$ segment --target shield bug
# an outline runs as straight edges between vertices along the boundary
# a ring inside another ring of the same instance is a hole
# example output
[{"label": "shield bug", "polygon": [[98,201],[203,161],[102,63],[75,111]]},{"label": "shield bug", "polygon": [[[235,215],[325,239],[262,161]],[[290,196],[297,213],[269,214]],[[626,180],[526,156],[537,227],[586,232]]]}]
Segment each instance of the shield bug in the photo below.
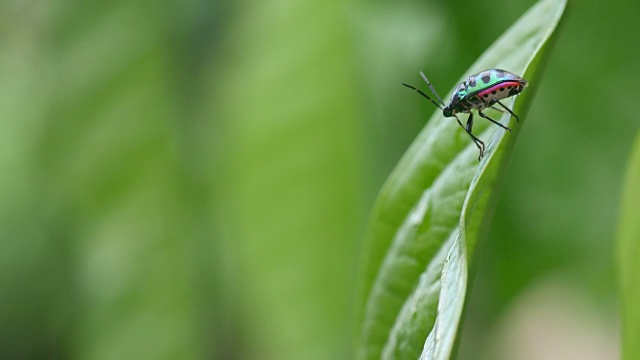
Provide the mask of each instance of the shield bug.
[{"label": "shield bug", "polygon": [[[508,112],[519,121],[518,116],[510,109],[499,101],[500,100],[517,95],[527,86],[527,81],[520,77],[508,71],[497,69],[490,69],[471,76],[465,81],[456,87],[448,104],[444,103],[424,73],[420,72],[421,76],[426,83],[438,102],[416,87],[403,83],[407,87],[416,91],[440,109],[445,117],[455,117],[458,123],[470,136],[478,148],[480,153],[477,160],[481,160],[485,151],[485,144],[472,133],[473,123],[473,114],[471,110],[475,109],[480,116],[507,130],[512,130],[482,112],[489,107],[502,112]],[[465,127],[457,115],[459,113],[469,113]],[[498,109],[495,104],[501,105]]]}]

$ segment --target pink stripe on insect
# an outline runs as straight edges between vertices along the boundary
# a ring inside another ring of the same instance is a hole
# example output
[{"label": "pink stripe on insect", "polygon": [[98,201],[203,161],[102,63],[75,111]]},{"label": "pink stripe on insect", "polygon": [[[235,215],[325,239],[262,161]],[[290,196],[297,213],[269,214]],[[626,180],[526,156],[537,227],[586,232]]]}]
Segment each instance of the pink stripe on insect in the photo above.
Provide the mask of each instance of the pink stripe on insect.
[{"label": "pink stripe on insect", "polygon": [[[478,93],[477,96],[483,97],[486,94],[490,94],[494,91],[499,92],[501,88],[505,90],[502,91],[508,91],[514,88],[518,88],[521,84],[519,82],[515,81],[506,81],[508,82],[503,82],[495,85],[485,90]],[[511,85],[511,89],[507,88]]]}]

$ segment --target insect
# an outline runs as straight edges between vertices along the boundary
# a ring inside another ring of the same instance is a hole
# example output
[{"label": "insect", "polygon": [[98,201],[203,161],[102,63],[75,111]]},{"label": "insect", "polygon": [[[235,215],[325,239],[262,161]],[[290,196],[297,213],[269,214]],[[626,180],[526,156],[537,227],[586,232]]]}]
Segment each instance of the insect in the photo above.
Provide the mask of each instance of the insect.
[{"label": "insect", "polygon": [[[497,69],[490,69],[471,76],[465,81],[456,87],[448,104],[444,103],[424,73],[419,73],[439,102],[435,101],[421,90],[413,86],[403,83],[407,87],[416,91],[440,109],[445,117],[455,117],[458,123],[470,136],[478,148],[480,153],[477,160],[481,160],[485,151],[485,143],[472,133],[473,123],[473,109],[477,110],[479,115],[506,130],[512,130],[482,112],[489,107],[502,112],[508,112],[519,121],[518,116],[510,109],[499,101],[500,100],[517,95],[527,86],[528,82],[522,78],[508,71]],[[470,113],[465,126],[461,123],[458,113]],[[495,104],[499,105],[503,108],[496,108]]]}]

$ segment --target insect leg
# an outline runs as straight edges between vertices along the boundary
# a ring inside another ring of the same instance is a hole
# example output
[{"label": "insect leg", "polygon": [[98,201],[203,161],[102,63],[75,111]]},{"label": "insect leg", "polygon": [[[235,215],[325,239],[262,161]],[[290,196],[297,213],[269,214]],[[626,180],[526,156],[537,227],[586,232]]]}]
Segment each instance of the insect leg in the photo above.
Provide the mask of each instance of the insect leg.
[{"label": "insect leg", "polygon": [[519,118],[516,114],[512,112],[512,110],[508,108],[508,107],[504,105],[499,101],[496,102],[501,106],[514,117],[515,117],[518,122],[519,122]]},{"label": "insect leg", "polygon": [[486,119],[487,119],[497,125],[509,131],[511,131],[511,129],[495,120],[483,113],[479,110],[478,113],[480,116]]},{"label": "insect leg", "polygon": [[478,161],[480,161],[484,155],[485,148],[485,144],[478,138],[474,135],[472,134],[473,120],[473,113],[470,112],[470,114],[467,120],[466,127],[462,125],[462,124],[456,115],[456,118],[460,126],[467,132],[474,142],[475,144],[478,148],[480,153],[478,159]]}]

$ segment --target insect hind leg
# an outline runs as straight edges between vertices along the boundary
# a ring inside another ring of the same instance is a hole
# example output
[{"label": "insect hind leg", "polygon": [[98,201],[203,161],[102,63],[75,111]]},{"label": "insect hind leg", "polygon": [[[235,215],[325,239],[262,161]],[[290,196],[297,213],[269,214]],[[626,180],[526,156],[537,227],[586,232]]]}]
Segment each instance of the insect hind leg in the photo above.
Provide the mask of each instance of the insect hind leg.
[{"label": "insect hind leg", "polygon": [[480,116],[490,121],[506,130],[510,131],[512,130],[508,127],[504,125],[493,119],[487,115],[483,113],[479,110],[478,113]]},{"label": "insect hind leg", "polygon": [[[515,117],[518,122],[519,122],[519,117],[510,109],[499,101],[497,101],[498,104],[503,107],[505,111],[509,113],[514,117]],[[494,107],[496,110],[504,112],[502,109],[499,109]]]}]

